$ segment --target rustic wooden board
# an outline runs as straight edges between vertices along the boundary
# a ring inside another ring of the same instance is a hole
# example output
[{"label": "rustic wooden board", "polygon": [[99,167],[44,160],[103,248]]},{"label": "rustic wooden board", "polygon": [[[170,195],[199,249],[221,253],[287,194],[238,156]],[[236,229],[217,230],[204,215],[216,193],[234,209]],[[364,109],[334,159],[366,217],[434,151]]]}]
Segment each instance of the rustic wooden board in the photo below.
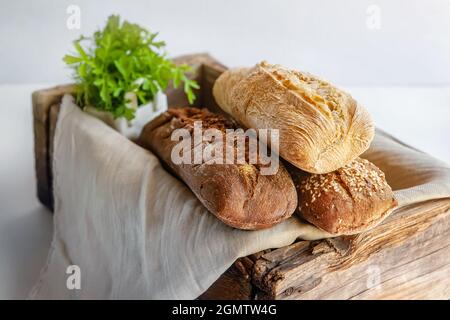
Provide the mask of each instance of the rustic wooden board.
[{"label": "rustic wooden board", "polygon": [[[355,236],[341,237],[319,241],[299,241],[289,246],[257,253],[237,260],[199,299],[450,299],[450,198],[425,202],[399,209],[380,225],[368,232]],[[61,98],[64,93],[73,92],[73,86],[68,85],[35,92],[33,97],[36,167],[39,200],[48,207],[53,208],[51,166],[53,137]],[[215,102],[211,92],[215,79],[227,68],[206,54],[197,54],[176,58],[177,63],[187,63],[193,66],[195,72],[190,76],[200,83],[201,89],[197,94],[196,106],[206,107],[215,112],[222,112]],[[170,106],[187,107],[188,102],[181,88],[175,89],[171,87],[166,92]]]},{"label": "rustic wooden board", "polygon": [[73,85],[65,85],[37,91],[32,94],[33,119],[35,143],[34,149],[35,151],[35,167],[37,179],[37,193],[39,201],[52,210],[53,202],[51,188],[51,183],[49,162],[50,158],[49,151],[50,144],[49,133],[49,115],[50,107],[55,104],[59,104],[62,96],[66,93],[73,92]]},{"label": "rustic wooden board", "polygon": [[[450,215],[450,201],[448,199],[427,202],[418,206],[416,205],[401,209],[374,230],[356,236],[315,242],[300,242],[289,247],[276,250],[262,256],[253,267],[253,281],[264,291],[259,297],[277,298],[328,299],[344,299],[367,298],[371,299],[392,298],[435,298],[448,299],[450,295]],[[440,287],[429,286],[431,281],[438,280],[442,282]],[[398,290],[397,286],[403,286],[402,290]]]},{"label": "rustic wooden board", "polygon": [[241,258],[211,286],[200,298],[205,299],[387,299],[450,299],[450,199],[442,199],[430,201],[400,209],[379,226],[371,231],[355,236],[337,238],[318,241],[299,241],[289,246],[260,253],[246,257],[244,263]]}]

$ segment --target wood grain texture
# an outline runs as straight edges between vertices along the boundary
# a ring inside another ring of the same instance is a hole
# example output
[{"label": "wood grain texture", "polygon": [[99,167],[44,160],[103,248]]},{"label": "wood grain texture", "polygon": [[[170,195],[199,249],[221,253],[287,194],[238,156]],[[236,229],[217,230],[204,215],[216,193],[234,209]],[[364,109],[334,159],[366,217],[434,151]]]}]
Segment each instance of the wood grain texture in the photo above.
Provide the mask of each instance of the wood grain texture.
[{"label": "wood grain texture", "polygon": [[[259,252],[237,260],[199,299],[450,299],[450,199],[440,199],[412,205],[396,211],[380,225],[368,232],[354,236],[341,237],[319,241],[299,241],[287,247]],[[36,168],[39,200],[46,206],[52,208],[51,173],[52,144],[59,108],[59,104],[62,94],[73,91],[73,86],[69,85],[33,92],[33,107],[35,142]],[[199,54],[180,57],[176,59],[177,63],[187,63],[193,66],[194,72],[189,76],[199,82],[201,87],[195,106],[206,107],[213,111],[220,111],[212,95],[212,87],[215,80],[226,68],[207,54]],[[187,106],[188,102],[181,88],[170,87],[166,91],[170,106]]]},{"label": "wood grain texture", "polygon": [[[205,54],[199,54],[187,55],[179,57],[174,59],[174,62],[179,65],[184,64],[191,66],[192,72],[188,74],[188,78],[195,80],[201,85],[202,81],[202,67],[205,62],[212,59],[208,54],[204,53]],[[168,99],[168,105],[172,107],[185,107],[190,105],[185,93],[182,85],[175,89],[171,83],[165,91]],[[193,105],[196,106],[201,106],[202,102],[201,96],[202,96],[201,90],[204,88],[198,90],[194,90],[197,98]]]},{"label": "wood grain texture", "polygon": [[218,280],[214,282],[208,290],[201,295],[198,299],[203,300],[250,300],[254,298],[253,293],[253,286],[251,282],[251,270],[254,262],[248,257],[237,259],[235,262]]},{"label": "wood grain texture", "polygon": [[55,104],[59,104],[62,96],[66,93],[71,93],[74,89],[73,85],[69,85],[56,86],[53,88],[35,91],[32,95],[33,120],[35,143],[34,147],[35,155],[35,166],[37,181],[37,194],[40,201],[51,210],[53,207],[53,198],[51,190],[51,183],[49,161],[50,157],[49,153],[50,141],[48,134],[50,129],[49,126],[49,111],[51,106]]},{"label": "wood grain texture", "polygon": [[221,64],[213,60],[209,60],[207,63],[203,64],[202,71],[202,80],[201,84],[202,88],[202,96],[201,94],[202,105],[206,107],[213,112],[225,115],[225,116],[229,117],[229,115],[222,110],[218,105],[215,100],[212,93],[212,89],[215,81],[227,68]]},{"label": "wood grain texture", "polygon": [[[450,259],[449,250],[450,242],[449,232],[450,224],[450,199],[442,199],[402,208],[389,217],[384,223],[370,231],[362,234],[313,242],[301,241],[287,247],[274,250],[257,260],[253,268],[253,283],[262,291],[257,298],[266,299],[380,299],[394,298],[399,299],[428,298],[448,299],[450,295]],[[428,283],[427,278],[431,281],[442,280],[438,288],[429,287],[424,290],[415,290]],[[399,292],[398,285],[403,288]]]}]

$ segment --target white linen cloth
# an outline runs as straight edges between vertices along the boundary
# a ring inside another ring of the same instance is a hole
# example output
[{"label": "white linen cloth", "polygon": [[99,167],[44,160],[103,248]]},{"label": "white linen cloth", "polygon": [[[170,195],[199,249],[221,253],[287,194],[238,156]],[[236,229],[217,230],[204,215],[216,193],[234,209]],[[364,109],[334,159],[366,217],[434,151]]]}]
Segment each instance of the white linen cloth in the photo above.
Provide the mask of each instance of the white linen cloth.
[{"label": "white linen cloth", "polygon": [[[55,209],[54,218],[54,236],[47,263],[38,282],[29,295],[33,299],[193,299],[201,294],[238,258],[266,249],[289,245],[298,238],[310,240],[330,236],[324,232],[293,217],[271,228],[257,231],[244,231],[231,228],[222,223],[206,210],[186,186],[164,170],[154,155],[131,142],[99,120],[84,113],[74,104],[71,96],[64,96],[55,133],[53,167]],[[372,161],[384,171],[401,206],[429,199],[450,197],[450,166],[402,143],[378,130],[374,142],[364,157]],[[69,290],[66,285],[69,274],[65,272],[70,264],[80,266],[81,289]]]}]

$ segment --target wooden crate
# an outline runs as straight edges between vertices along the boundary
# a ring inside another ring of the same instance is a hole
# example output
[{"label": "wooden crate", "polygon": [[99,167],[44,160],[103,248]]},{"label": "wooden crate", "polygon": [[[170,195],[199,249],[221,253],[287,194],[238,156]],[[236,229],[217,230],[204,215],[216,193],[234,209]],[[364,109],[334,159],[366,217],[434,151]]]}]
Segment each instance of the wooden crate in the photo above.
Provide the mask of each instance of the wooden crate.
[{"label": "wooden crate", "polygon": [[[199,299],[450,299],[450,199],[430,201],[402,208],[396,211],[380,225],[369,232],[354,236],[340,237],[318,241],[299,241],[287,247],[266,250],[237,260]],[[52,141],[62,95],[73,91],[72,84],[34,92],[32,97],[34,121],[36,169],[38,196],[41,202],[49,208],[53,209],[52,184]],[[216,78],[227,68],[207,54],[195,54],[175,59],[177,63],[187,63],[193,66],[195,72],[190,76],[198,81],[201,86],[195,105],[208,108],[216,112],[221,112],[212,95],[212,86]],[[170,106],[189,106],[182,89],[170,88],[166,91]]]}]

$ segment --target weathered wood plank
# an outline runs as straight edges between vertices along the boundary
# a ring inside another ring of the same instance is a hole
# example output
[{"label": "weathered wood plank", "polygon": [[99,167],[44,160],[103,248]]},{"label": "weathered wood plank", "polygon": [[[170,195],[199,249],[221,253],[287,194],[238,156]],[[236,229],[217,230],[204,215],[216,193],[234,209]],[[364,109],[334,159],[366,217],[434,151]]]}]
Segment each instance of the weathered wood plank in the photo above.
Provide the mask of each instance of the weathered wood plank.
[{"label": "weathered wood plank", "polygon": [[[450,296],[450,265],[449,261],[450,253],[450,245],[446,246],[424,256],[414,255],[404,255],[407,260],[399,265],[386,270],[380,270],[380,284],[362,291],[358,294],[351,297],[351,299],[443,299],[447,300]],[[428,244],[435,244],[438,240],[446,241],[448,237],[440,237],[432,241]]]},{"label": "weathered wood plank", "polygon": [[[263,256],[255,262],[253,270],[253,282],[265,294],[260,294],[259,298],[286,299],[344,299],[369,297],[373,299],[389,297],[390,292],[394,292],[393,284],[400,284],[405,288],[412,287],[409,291],[404,289],[402,298],[422,297],[449,298],[448,289],[450,283],[448,246],[450,245],[450,199],[442,199],[402,208],[383,224],[368,232],[343,240],[350,243],[351,248],[343,255],[333,245],[331,240],[312,242],[303,241],[285,248],[277,249]],[[436,292],[430,293],[431,288],[422,294],[413,291],[415,277],[435,279],[439,278],[443,281],[440,286],[446,288],[442,293]],[[396,279],[381,285],[382,290],[377,286],[368,288],[368,282],[372,281],[370,277],[379,277],[381,282],[392,277]],[[439,259],[428,256],[442,254]]]},{"label": "weathered wood plank", "polygon": [[202,88],[202,104],[206,107],[213,112],[229,116],[218,106],[212,93],[213,86],[215,81],[227,68],[223,65],[211,58],[205,62],[202,67],[202,80],[201,84]]},{"label": "weathered wood plank", "polygon": [[254,262],[248,257],[238,259],[216,282],[214,282],[208,290],[198,298],[202,300],[251,300],[253,297],[253,287],[251,283],[251,276],[250,272]]},{"label": "weathered wood plank", "polygon": [[46,206],[51,209],[53,204],[52,194],[50,190],[50,173],[48,163],[49,165],[49,152],[50,140],[48,139],[49,125],[49,110],[52,105],[60,103],[61,96],[66,93],[73,92],[74,88],[73,85],[64,85],[48,89],[36,91],[32,95],[33,119],[35,143],[34,147],[35,155],[35,166],[37,182],[37,194],[40,201]]},{"label": "weathered wood plank", "polygon": [[[185,64],[191,66],[192,72],[187,75],[189,79],[196,80],[201,86],[202,80],[202,65],[211,58],[208,54],[204,53],[205,54],[198,54],[186,55],[178,57],[172,60],[178,65]],[[171,83],[165,91],[168,101],[168,105],[171,107],[185,107],[190,105],[185,93],[182,85],[175,89]],[[202,93],[203,89],[202,87],[200,89],[194,91],[197,98],[193,105],[196,106],[202,106]]]}]

